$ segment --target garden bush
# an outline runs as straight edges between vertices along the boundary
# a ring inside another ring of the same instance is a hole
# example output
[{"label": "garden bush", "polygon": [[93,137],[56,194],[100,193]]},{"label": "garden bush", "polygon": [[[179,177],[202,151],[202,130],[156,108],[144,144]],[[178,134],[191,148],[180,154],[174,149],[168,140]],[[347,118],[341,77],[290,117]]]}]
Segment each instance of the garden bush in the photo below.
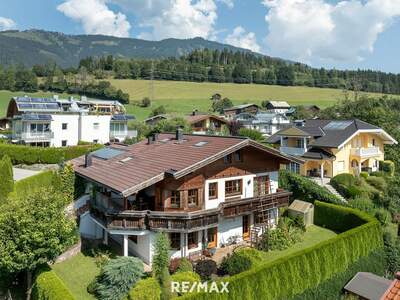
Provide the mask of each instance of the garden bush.
[{"label": "garden bush", "polygon": [[201,282],[201,279],[199,275],[193,272],[188,271],[186,272],[178,272],[175,274],[171,276],[171,283],[174,282],[179,282],[181,287],[182,282],[189,282],[189,288],[193,283],[197,282],[197,283]]},{"label": "garden bush", "polygon": [[350,207],[366,212],[366,213],[374,215],[374,212],[375,208],[373,202],[367,197],[357,197],[357,198],[349,200],[349,203]]},{"label": "garden bush", "polygon": [[75,300],[71,293],[60,278],[56,274],[53,270],[46,266],[39,269],[37,273],[34,284],[32,288],[32,300],[51,300],[55,299],[70,300]]},{"label": "garden bush", "polygon": [[16,193],[22,195],[34,190],[38,188],[48,188],[52,187],[56,176],[57,176],[55,171],[45,171],[32,176],[15,182],[14,189]]},{"label": "garden bush", "polygon": [[395,166],[394,162],[389,160],[384,160],[386,161],[380,161],[379,163],[379,167],[380,171],[382,171],[389,175],[389,176],[393,176],[395,172]]},{"label": "garden bush", "polygon": [[[349,208],[321,202],[315,201],[315,211],[318,216],[317,220],[331,230],[340,229],[347,230],[328,240],[278,259],[259,264],[249,270],[223,280],[229,282],[229,293],[201,293],[183,296],[183,299],[261,299],[267,300],[280,299],[289,299],[310,289],[314,289],[321,283],[331,278],[336,274],[341,274],[360,259],[369,255],[376,251],[383,249],[383,244],[381,228],[377,220],[362,212]],[[321,219],[322,216],[334,219],[330,220]],[[351,216],[357,220],[351,222]],[[340,221],[344,221],[345,225],[340,225]]]},{"label": "garden bush", "polygon": [[392,220],[390,212],[383,208],[377,208],[375,212],[375,218],[380,222],[382,226],[386,226],[390,224]]},{"label": "garden bush", "polygon": [[0,184],[0,203],[5,200],[7,199],[9,193],[10,193],[14,190],[14,186],[13,171],[11,161],[8,155],[4,155],[2,159],[0,159],[0,179],[1,177]]},{"label": "garden bush", "polygon": [[246,256],[241,254],[235,251],[232,255],[228,255],[224,257],[220,267],[223,273],[231,275],[231,276],[237,274],[244,272],[251,268],[252,264],[251,259]]},{"label": "garden bush", "polygon": [[57,164],[63,161],[69,160],[83,155],[88,152],[94,151],[99,149],[104,146],[98,144],[94,145],[81,145],[66,147],[59,148],[51,147],[34,147],[22,145],[6,144],[0,144],[0,158],[6,155],[10,157],[13,164],[34,164],[38,163],[51,164]]},{"label": "garden bush", "polygon": [[193,271],[193,267],[192,264],[187,258],[183,257],[184,258],[175,258],[170,261],[169,268],[169,272],[172,274],[178,272],[182,272]]},{"label": "garden bush", "polygon": [[381,177],[371,176],[366,179],[366,180],[368,184],[369,184],[380,191],[385,191],[387,188],[387,184],[385,178]]},{"label": "garden bush", "polygon": [[360,177],[364,178],[364,179],[368,178],[369,174],[368,172],[360,172]]},{"label": "garden bush", "polygon": [[292,199],[300,199],[312,203],[317,200],[319,201],[331,203],[343,204],[343,201],[336,196],[331,193],[326,189],[320,186],[315,182],[305,177],[298,174],[293,173],[286,170],[281,170],[279,176],[279,186],[288,190],[293,192]]},{"label": "garden bush", "polygon": [[135,257],[119,257],[115,259],[111,259],[102,269],[100,274],[97,279],[95,290],[96,296],[101,300],[119,300],[125,296],[133,285],[142,278],[144,273],[142,261]]},{"label": "garden bush", "polygon": [[148,277],[150,278],[143,279],[137,282],[135,286],[130,290],[128,296],[128,300],[159,300],[160,298],[161,293],[161,289],[156,279],[152,277]]},{"label": "garden bush", "polygon": [[373,171],[375,172],[371,172],[370,175],[371,176],[381,177],[385,177],[386,175],[386,173],[382,171]]},{"label": "garden bush", "polygon": [[204,280],[209,280],[211,277],[211,275],[216,273],[217,271],[217,266],[215,261],[208,259],[206,260],[200,260],[195,266],[195,272],[200,275],[201,279]]},{"label": "garden bush", "polygon": [[342,173],[344,174],[335,175],[337,176],[333,177],[330,181],[332,185],[341,184],[345,185],[347,187],[355,185],[358,185],[357,178],[351,174],[347,173]]}]

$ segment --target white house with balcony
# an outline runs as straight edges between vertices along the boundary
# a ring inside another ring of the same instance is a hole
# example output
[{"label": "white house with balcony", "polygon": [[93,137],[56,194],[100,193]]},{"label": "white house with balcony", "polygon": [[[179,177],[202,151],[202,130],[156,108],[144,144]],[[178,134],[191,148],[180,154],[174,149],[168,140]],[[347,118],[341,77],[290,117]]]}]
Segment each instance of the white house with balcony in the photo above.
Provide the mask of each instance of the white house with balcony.
[{"label": "white house with balcony", "polygon": [[129,137],[136,137],[136,132],[128,131],[128,120],[133,119],[133,116],[127,116],[122,105],[116,101],[111,101],[93,100],[83,97],[79,100],[71,99],[58,99],[58,97],[48,98],[35,98],[25,97],[13,97],[8,105],[7,116],[11,120],[12,128],[12,142],[36,146],[49,146],[60,147],[77,145],[79,141],[99,143],[105,144],[111,141],[122,141]]},{"label": "white house with balcony", "polygon": [[379,162],[384,160],[384,146],[387,145],[397,144],[397,141],[381,128],[357,119],[353,120],[324,120],[314,119],[296,122],[293,126],[282,130],[270,137],[267,141],[279,147],[281,152],[299,157],[306,162],[302,165],[293,162],[288,166],[289,170],[311,177],[329,178],[341,173],[351,173],[357,175],[363,171],[370,172],[379,170]]},{"label": "white house with balcony", "polygon": [[255,114],[247,113],[243,113],[236,115],[234,119],[242,124],[246,128],[257,130],[263,134],[263,136],[268,137],[274,134],[280,130],[289,127],[291,122],[289,118],[283,114],[279,113],[269,112],[262,112],[260,111]]}]

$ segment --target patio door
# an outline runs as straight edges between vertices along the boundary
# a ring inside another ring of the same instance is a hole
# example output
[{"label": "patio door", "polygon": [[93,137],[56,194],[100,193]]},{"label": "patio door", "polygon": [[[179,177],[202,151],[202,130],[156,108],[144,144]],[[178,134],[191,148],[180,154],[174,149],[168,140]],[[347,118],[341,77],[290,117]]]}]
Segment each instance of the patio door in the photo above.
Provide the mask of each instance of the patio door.
[{"label": "patio door", "polygon": [[250,215],[244,215],[243,217],[243,221],[242,228],[243,232],[242,236],[244,240],[245,240],[249,239],[250,235]]},{"label": "patio door", "polygon": [[217,231],[218,233],[217,227],[213,227],[215,228],[210,228],[207,230],[207,234],[208,248],[216,248],[217,246]]},{"label": "patio door", "polygon": [[254,178],[254,195],[256,196],[260,196],[270,194],[271,190],[270,179],[268,175],[266,176],[261,176]]}]

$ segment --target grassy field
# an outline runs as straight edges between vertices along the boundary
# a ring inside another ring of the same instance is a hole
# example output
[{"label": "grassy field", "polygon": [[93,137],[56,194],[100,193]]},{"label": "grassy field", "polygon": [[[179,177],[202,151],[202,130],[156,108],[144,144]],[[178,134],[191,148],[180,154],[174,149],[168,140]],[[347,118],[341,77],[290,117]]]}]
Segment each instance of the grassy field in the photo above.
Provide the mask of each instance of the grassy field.
[{"label": "grassy field", "polygon": [[[128,113],[135,115],[137,119],[142,120],[148,117],[153,108],[160,105],[164,105],[168,113],[175,113],[179,115],[191,113],[195,108],[201,111],[209,111],[211,103],[210,96],[215,93],[220,93],[223,97],[227,97],[232,100],[234,104],[251,103],[255,103],[259,104],[264,100],[282,100],[287,101],[292,105],[307,105],[314,104],[324,108],[333,104],[344,97],[342,90],[336,89],[327,89],[303,87],[289,87],[251,84],[213,83],[201,83],[169,81],[154,81],[153,88],[154,100],[151,107],[144,108],[130,104],[126,106]],[[145,97],[150,95],[151,87],[150,81],[144,80],[120,80],[110,79],[112,85],[128,93],[132,102],[139,101]],[[50,96],[53,94],[40,92],[31,94],[23,92],[0,91],[0,117],[5,116],[7,107],[10,97],[19,95]],[[59,95],[67,97],[69,95]]]},{"label": "grassy field", "polygon": [[87,287],[95,277],[99,274],[100,270],[95,263],[94,258],[90,256],[86,256],[81,253],[63,262],[59,263],[53,265],[52,268],[63,281],[67,287],[71,292],[76,299],[88,300],[95,299],[92,295],[87,292]]},{"label": "grassy field", "polygon": [[303,249],[311,247],[321,242],[329,239],[337,235],[333,231],[314,225],[310,225],[307,229],[303,237],[303,241],[297,243],[285,250],[280,251],[276,250],[267,252],[261,251],[257,251],[260,257],[258,257],[257,261],[253,261],[253,263],[257,264],[269,262],[273,261],[280,258],[294,253]]}]

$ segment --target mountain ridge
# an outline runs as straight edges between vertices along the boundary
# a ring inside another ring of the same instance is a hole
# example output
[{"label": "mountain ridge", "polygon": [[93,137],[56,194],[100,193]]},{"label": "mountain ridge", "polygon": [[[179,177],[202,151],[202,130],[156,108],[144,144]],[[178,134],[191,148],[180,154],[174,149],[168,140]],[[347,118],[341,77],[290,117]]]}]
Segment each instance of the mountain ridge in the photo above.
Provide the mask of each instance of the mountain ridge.
[{"label": "mountain ridge", "polygon": [[0,65],[13,65],[22,64],[28,67],[31,67],[36,64],[44,64],[50,62],[55,62],[62,67],[76,67],[81,59],[90,56],[99,56],[112,55],[116,57],[129,58],[155,58],[177,57],[187,54],[196,49],[202,49],[206,48],[214,50],[220,50],[227,49],[233,51],[238,51],[252,53],[257,55],[261,55],[250,50],[237,47],[230,45],[204,39],[200,37],[188,39],[180,39],[170,38],[159,41],[152,41],[133,38],[120,38],[111,36],[99,35],[74,35],[56,32],[34,29],[21,31],[17,30],[0,31]]}]

